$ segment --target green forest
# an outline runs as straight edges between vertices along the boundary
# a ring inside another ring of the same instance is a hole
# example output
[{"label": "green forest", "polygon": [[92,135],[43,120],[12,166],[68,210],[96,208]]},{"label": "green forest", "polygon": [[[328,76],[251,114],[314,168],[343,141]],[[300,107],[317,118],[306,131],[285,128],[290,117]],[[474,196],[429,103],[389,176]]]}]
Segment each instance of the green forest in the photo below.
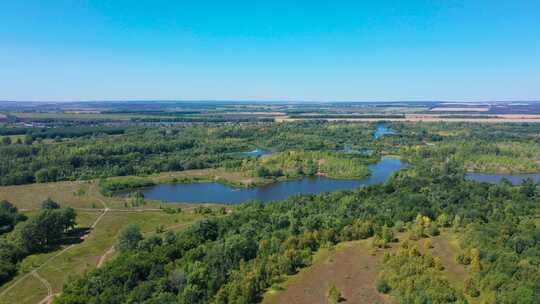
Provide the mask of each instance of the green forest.
[{"label": "green forest", "polygon": [[[101,127],[83,127],[78,133],[74,127],[67,131],[48,131],[39,133],[54,134],[54,139],[40,138],[30,131],[23,141],[0,144],[0,185],[9,185],[63,181],[84,180],[116,176],[138,175],[142,176],[161,172],[223,167],[229,170],[243,170],[252,175],[275,176],[283,175],[291,177],[319,172],[331,177],[361,177],[367,174],[364,165],[375,161],[382,153],[401,155],[409,160],[428,157],[438,161],[451,157],[463,164],[468,171],[495,173],[536,172],[540,165],[540,150],[537,135],[540,131],[537,124],[527,125],[511,124],[486,127],[481,124],[463,123],[418,124],[392,123],[397,134],[374,141],[375,123],[356,123],[312,121],[285,124],[263,123],[248,125],[153,127],[137,127],[122,129],[105,129]],[[285,152],[257,161],[246,162],[238,152],[249,151],[254,147],[261,147],[276,152]],[[374,151],[370,156],[348,155],[345,149]],[[9,128],[4,128],[4,133],[8,133]],[[301,157],[298,153],[307,153]]]},{"label": "green forest", "polygon": [[[0,145],[0,185],[5,186],[55,185],[58,181],[88,181],[81,196],[95,183],[100,192],[104,215],[108,210],[104,200],[114,200],[116,192],[135,192],[127,198],[134,203],[114,211],[120,214],[132,207],[144,208],[145,198],[136,190],[163,182],[192,182],[201,177],[158,178],[159,173],[198,172],[213,169],[274,182],[318,175],[339,179],[365,178],[371,174],[368,166],[385,157],[397,157],[408,164],[384,183],[328,193],[295,195],[285,200],[268,203],[250,202],[215,210],[206,206],[190,206],[187,210],[151,205],[152,211],[178,214],[190,212],[202,218],[175,231],[158,226],[153,233],[143,233],[137,224],[125,224],[116,237],[114,257],[100,267],[71,277],[53,301],[60,304],[105,303],[257,303],[263,300],[265,293],[314,263],[314,256],[323,249],[331,249],[341,243],[362,240],[370,241],[372,249],[384,252],[373,281],[377,292],[390,297],[398,303],[492,303],[497,304],[538,303],[540,296],[540,185],[529,179],[516,186],[504,181],[495,185],[465,179],[468,172],[497,173],[536,173],[540,171],[540,128],[539,124],[388,123],[394,134],[375,139],[376,123],[310,122],[147,126],[112,128],[85,126],[80,130],[64,130],[28,131],[1,131],[8,136],[22,136],[20,141],[3,141]],[[80,210],[47,198],[38,209],[22,211],[9,201],[0,201],[0,288],[21,273],[21,264],[31,255],[53,252],[72,242],[86,242],[79,237],[89,232],[78,229],[75,220]],[[444,232],[457,236],[458,252],[456,262],[467,270],[462,279],[464,288],[457,288],[448,280],[440,258],[418,244],[435,238]],[[256,157],[242,154],[255,148],[267,149],[272,154]],[[340,302],[341,293],[333,284],[327,298]]]},{"label": "green forest", "polygon": [[[500,303],[535,303],[540,296],[540,229],[535,218],[540,208],[540,194],[537,187],[529,181],[521,186],[482,184],[462,179],[464,172],[453,161],[435,166],[429,163],[421,163],[398,174],[385,184],[328,194],[295,196],[284,201],[269,204],[251,203],[238,206],[230,216],[201,221],[181,233],[157,235],[142,239],[131,249],[125,251],[112,262],[67,285],[56,303],[256,303],[263,292],[282,277],[310,264],[311,257],[319,248],[340,242],[370,237],[376,235],[384,239],[384,230],[394,227],[398,222],[410,223],[410,233],[427,238],[430,233],[418,232],[414,225],[418,215],[433,220],[431,225],[452,225],[454,229],[463,232],[464,263],[478,263],[473,269],[468,292],[470,297],[493,296]],[[390,255],[384,262],[380,289],[394,296],[402,303],[466,303],[464,296],[456,294],[438,274],[432,259],[417,252],[412,248],[405,248],[394,256]],[[409,275],[399,278],[393,265],[404,263],[411,266],[417,264],[422,266]],[[416,284],[413,294],[404,284]]]}]

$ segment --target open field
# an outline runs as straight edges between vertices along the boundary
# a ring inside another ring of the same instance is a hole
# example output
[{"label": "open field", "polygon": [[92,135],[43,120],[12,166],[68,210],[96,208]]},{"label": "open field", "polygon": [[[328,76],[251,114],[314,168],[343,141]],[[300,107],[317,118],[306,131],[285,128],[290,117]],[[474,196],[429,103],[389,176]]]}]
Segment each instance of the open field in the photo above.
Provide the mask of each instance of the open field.
[{"label": "open field", "polygon": [[34,184],[0,187],[0,200],[7,200],[22,210],[36,209],[40,208],[41,202],[48,198],[55,200],[63,206],[70,206],[74,208],[103,208],[107,202],[114,203],[114,199],[106,197],[100,194],[96,181],[76,181],[73,182],[38,183]]},{"label": "open field", "polygon": [[[333,283],[341,292],[345,303],[396,303],[390,296],[379,293],[376,289],[377,265],[385,252],[397,248],[400,243],[393,243],[389,249],[381,249],[373,250],[371,246],[371,239],[340,243],[331,249],[323,248],[315,254],[312,265],[301,270],[298,274],[288,277],[281,285],[282,291],[270,290],[264,295],[263,304],[274,304],[285,303],[298,304],[327,303],[327,292]],[[433,248],[429,249],[432,255],[440,257],[445,270],[443,272],[452,285],[459,290],[463,288],[462,284],[467,275],[465,267],[456,262],[455,258],[457,254],[457,243],[453,234],[447,232],[437,237],[430,238]],[[426,250],[424,244],[429,239],[423,239],[417,242],[420,250]],[[403,239],[407,238],[404,233]]]},{"label": "open field", "polygon": [[[483,117],[476,115],[473,117],[466,117],[466,115],[457,115],[453,118],[451,114],[447,115],[423,114],[405,114],[405,117],[400,118],[390,117],[368,118],[321,118],[322,120],[331,121],[347,121],[351,122],[360,121],[371,122],[384,121],[415,122],[478,122],[501,123],[507,122],[518,123],[526,122],[531,123],[540,123],[540,115],[501,114],[497,115],[482,115]],[[276,122],[286,122],[307,120],[309,119],[282,117],[276,117]]]},{"label": "open field", "polygon": [[12,114],[19,118],[28,120],[35,119],[39,119],[78,120],[128,120],[132,118],[139,117],[145,117],[142,115],[120,114],[94,113],[73,113],[51,112],[22,112],[18,113],[16,112]]},{"label": "open field", "polygon": [[141,112],[136,111],[132,113],[126,112],[119,112],[101,113],[98,111],[92,111],[36,112],[16,112],[10,113],[19,119],[26,122],[32,122],[49,123],[46,121],[55,121],[60,122],[75,121],[109,122],[111,121],[124,123],[128,123],[133,120],[150,119],[154,121],[167,120],[174,118],[184,118],[188,120],[201,120],[217,118],[223,118],[233,120],[237,118],[250,119],[256,119],[280,117],[287,115],[282,112],[263,112],[237,111],[230,112],[225,110],[208,111],[208,110],[192,112],[177,111]]}]

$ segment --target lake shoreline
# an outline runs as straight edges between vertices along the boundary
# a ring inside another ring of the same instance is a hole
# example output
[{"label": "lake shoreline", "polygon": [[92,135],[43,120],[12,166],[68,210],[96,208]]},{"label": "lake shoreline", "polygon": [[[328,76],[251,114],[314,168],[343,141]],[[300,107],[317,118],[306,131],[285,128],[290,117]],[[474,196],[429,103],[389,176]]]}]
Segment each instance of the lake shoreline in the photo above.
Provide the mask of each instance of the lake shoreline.
[{"label": "lake shoreline", "polygon": [[276,179],[271,183],[261,186],[237,188],[222,183],[218,180],[205,181],[200,179],[192,183],[175,183],[161,184],[146,188],[142,192],[146,200],[175,203],[191,203],[236,204],[248,201],[257,200],[266,202],[286,199],[292,195],[299,194],[315,194],[345,190],[351,190],[361,186],[383,183],[396,172],[408,166],[398,158],[390,157],[383,157],[376,163],[368,166],[371,173],[368,177],[352,179],[332,178],[321,176],[303,176],[298,178],[283,180]]}]

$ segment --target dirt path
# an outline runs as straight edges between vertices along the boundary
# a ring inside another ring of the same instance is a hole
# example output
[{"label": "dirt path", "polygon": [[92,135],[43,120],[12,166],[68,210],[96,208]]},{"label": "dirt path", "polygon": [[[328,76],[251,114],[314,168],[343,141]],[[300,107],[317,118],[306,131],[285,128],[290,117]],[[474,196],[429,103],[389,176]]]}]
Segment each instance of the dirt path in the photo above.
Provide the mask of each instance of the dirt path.
[{"label": "dirt path", "polygon": [[[77,244],[72,244],[63,249],[56,254],[49,258],[44,262],[36,268],[30,272],[24,275],[12,284],[7,288],[0,292],[1,297],[29,276],[32,275],[36,277],[47,289],[48,293],[47,297],[40,301],[39,303],[47,303],[52,300],[53,297],[52,288],[49,282],[38,274],[37,271],[42,268],[46,265],[51,261],[64,253],[75,246]],[[91,226],[92,230],[96,227],[99,222],[105,215],[109,210],[108,208],[105,208],[100,216],[93,222]],[[93,232],[91,230],[89,233],[80,238],[84,239]]]},{"label": "dirt path", "polygon": [[55,297],[56,296],[60,294],[58,293],[54,294],[52,294],[49,296],[40,301],[38,304],[51,304],[53,301]]},{"label": "dirt path", "polygon": [[115,248],[113,244],[102,256],[101,255],[97,264],[97,268],[100,268],[104,263],[107,259],[109,257],[115,252]]},{"label": "dirt path", "polygon": [[53,295],[52,288],[52,287],[49,282],[40,276],[37,271],[32,271],[32,275],[42,283],[47,289],[47,295],[43,300],[38,303],[42,304],[52,302]]},{"label": "dirt path", "polygon": [[36,276],[37,271],[46,265],[51,261],[65,252],[75,246],[75,244],[73,244],[68,246],[56,254],[49,258],[44,262],[36,268],[30,272],[27,273],[17,280],[12,284],[1,292],[0,293],[0,297],[7,293],[9,291],[29,276],[33,275],[37,278],[44,284],[47,289],[49,289],[50,285],[47,281],[39,276],[40,275]]},{"label": "dirt path", "polygon": [[[105,252],[101,255],[99,259],[97,264],[97,268],[99,268],[103,266],[103,265],[107,260],[107,259],[115,253],[115,246],[113,245]],[[175,230],[186,226],[189,224],[184,223],[180,223],[164,228],[164,231]]]},{"label": "dirt path", "polygon": [[[108,209],[108,206],[106,202],[101,198],[100,197],[96,197],[97,200],[103,205],[104,209]],[[90,187],[91,189],[97,193],[101,193],[99,191],[99,189],[97,189],[97,183],[92,183]]]}]

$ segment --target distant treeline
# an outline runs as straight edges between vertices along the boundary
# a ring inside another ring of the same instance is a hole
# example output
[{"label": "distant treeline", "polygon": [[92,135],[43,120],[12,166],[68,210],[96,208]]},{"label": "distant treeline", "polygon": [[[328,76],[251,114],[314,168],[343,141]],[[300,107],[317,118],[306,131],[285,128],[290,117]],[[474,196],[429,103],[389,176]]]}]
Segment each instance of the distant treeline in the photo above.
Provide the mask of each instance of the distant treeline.
[{"label": "distant treeline", "polygon": [[355,119],[360,118],[358,119],[365,118],[405,118],[405,114],[387,114],[389,115],[381,114],[363,114],[359,115],[349,114],[344,115],[334,114],[324,114],[320,115],[289,115],[290,118],[301,119]]},{"label": "distant treeline", "polygon": [[79,137],[91,135],[104,134],[108,135],[125,134],[126,128],[124,127],[89,126],[77,126],[75,127],[42,128],[0,128],[0,135],[26,135],[30,136],[34,139],[41,138],[41,139],[50,138],[59,138]]},{"label": "distant treeline", "polygon": [[0,135],[5,135],[3,136],[12,135],[23,135],[27,133],[29,129],[27,128],[10,128],[0,127]]},{"label": "distant treeline", "polygon": [[120,111],[104,111],[100,113],[103,114],[113,114],[138,115],[161,116],[175,116],[194,115],[201,114],[204,112],[200,111],[179,111],[171,112],[160,110],[133,110],[135,111],[127,110],[124,110]]},{"label": "distant treeline", "polygon": [[275,120],[272,118],[264,118],[252,117],[224,116],[202,116],[200,117],[186,117],[156,118],[145,117],[143,118],[131,118],[132,122],[144,123],[145,122],[151,123],[168,122],[177,122],[194,123],[198,122],[203,123],[207,122],[210,123],[222,123],[233,122],[237,123],[242,122],[272,122]]}]

